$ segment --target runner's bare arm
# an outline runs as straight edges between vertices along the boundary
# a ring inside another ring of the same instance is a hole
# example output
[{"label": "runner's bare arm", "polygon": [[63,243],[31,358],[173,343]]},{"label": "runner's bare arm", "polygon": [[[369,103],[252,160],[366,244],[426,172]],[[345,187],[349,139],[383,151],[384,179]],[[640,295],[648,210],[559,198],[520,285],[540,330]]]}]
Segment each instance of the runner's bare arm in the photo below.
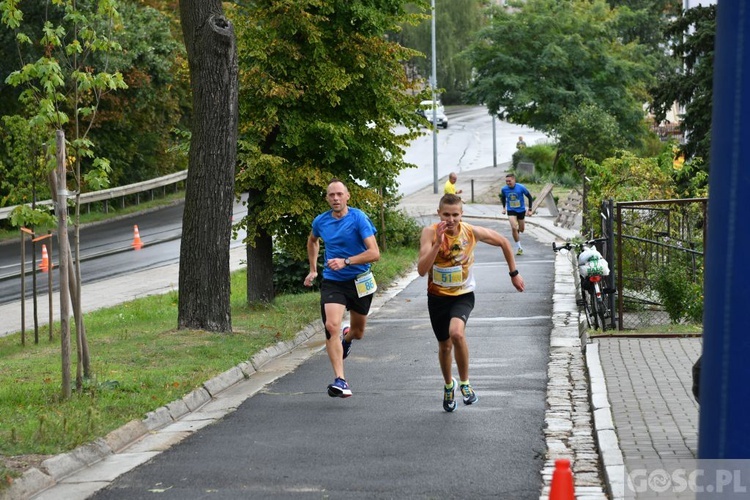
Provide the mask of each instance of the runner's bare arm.
[{"label": "runner's bare arm", "polygon": [[420,241],[420,249],[418,261],[418,272],[420,276],[424,276],[429,271],[433,264],[439,250],[442,239],[443,232],[440,231],[440,224],[439,222],[438,227],[439,238],[435,230],[432,226],[430,226],[423,228]]}]

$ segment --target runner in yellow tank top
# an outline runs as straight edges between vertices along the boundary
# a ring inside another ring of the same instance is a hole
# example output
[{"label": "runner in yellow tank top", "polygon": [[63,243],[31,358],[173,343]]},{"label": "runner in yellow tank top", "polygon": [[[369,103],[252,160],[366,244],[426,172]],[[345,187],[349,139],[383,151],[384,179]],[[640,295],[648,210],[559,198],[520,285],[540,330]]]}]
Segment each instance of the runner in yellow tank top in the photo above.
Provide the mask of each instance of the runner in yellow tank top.
[{"label": "runner in yellow tank top", "polygon": [[[478,398],[469,381],[469,351],[465,333],[466,324],[474,306],[474,294],[475,282],[472,268],[474,261],[474,249],[478,241],[500,247],[507,264],[512,285],[520,292],[524,292],[525,284],[516,267],[511,244],[507,238],[490,229],[461,222],[463,201],[457,195],[445,194],[440,201],[438,211],[440,222],[424,228],[421,235],[418,268],[420,276],[428,275],[428,308],[431,324],[439,345],[438,355],[441,372],[444,378],[443,407],[446,412],[453,412],[457,407],[454,397],[456,386],[459,385],[464,405],[477,404]],[[461,383],[452,376],[452,359],[454,355]]]}]

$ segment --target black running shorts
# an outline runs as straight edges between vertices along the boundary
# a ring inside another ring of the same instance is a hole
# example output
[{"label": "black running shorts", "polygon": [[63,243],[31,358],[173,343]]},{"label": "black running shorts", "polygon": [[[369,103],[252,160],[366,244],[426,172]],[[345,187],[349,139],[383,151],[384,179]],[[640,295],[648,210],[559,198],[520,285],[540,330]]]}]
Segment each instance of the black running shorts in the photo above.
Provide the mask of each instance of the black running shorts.
[{"label": "black running shorts", "polygon": [[[368,315],[374,293],[360,298],[357,293],[354,279],[347,281],[336,281],[324,279],[321,284],[321,296],[320,303],[322,319],[324,326],[326,322],[325,303],[333,303],[345,305],[347,310],[353,311],[364,316]],[[326,331],[328,337],[329,333]]]},{"label": "black running shorts", "polygon": [[524,220],[526,212],[525,210],[523,211],[514,211],[508,210],[507,213],[508,216],[513,216],[517,217],[518,220]]},{"label": "black running shorts", "polygon": [[474,293],[470,292],[459,296],[439,296],[428,294],[428,310],[433,331],[438,341],[445,341],[449,339],[449,328],[451,319],[455,317],[460,318],[466,323],[474,307],[475,301]]}]

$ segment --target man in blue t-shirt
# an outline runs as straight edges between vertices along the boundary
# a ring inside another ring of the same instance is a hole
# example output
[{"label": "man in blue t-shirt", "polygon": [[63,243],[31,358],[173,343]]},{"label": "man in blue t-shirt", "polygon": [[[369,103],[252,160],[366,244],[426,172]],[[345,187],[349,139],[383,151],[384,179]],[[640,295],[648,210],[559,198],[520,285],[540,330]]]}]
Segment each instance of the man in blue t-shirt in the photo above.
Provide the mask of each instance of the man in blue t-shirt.
[{"label": "man in blue t-shirt", "polygon": [[[312,230],[307,243],[307,249],[310,271],[304,282],[305,286],[310,286],[318,275],[317,264],[321,238],[325,244],[323,279],[321,286],[321,312],[325,330],[327,352],[333,368],[335,379],[328,387],[328,396],[345,398],[351,396],[352,392],[345,378],[343,361],[350,353],[352,340],[363,338],[367,318],[376,284],[369,264],[380,259],[380,253],[376,238],[376,229],[367,215],[359,209],[346,206],[351,195],[342,180],[334,179],[329,182],[326,197],[331,209],[317,216],[312,223]],[[347,308],[350,312],[350,326],[342,328],[343,317]]]},{"label": "man in blue t-shirt", "polygon": [[[513,239],[515,243],[517,255],[523,255],[523,250],[520,240],[520,233],[524,232],[525,226],[524,219],[526,215],[531,216],[531,208],[533,203],[533,199],[528,189],[521,184],[517,183],[514,174],[510,173],[506,175],[506,185],[501,189],[500,198],[503,206],[502,213],[507,214],[511,226]],[[528,197],[529,202],[528,207],[525,206],[524,197]]]}]

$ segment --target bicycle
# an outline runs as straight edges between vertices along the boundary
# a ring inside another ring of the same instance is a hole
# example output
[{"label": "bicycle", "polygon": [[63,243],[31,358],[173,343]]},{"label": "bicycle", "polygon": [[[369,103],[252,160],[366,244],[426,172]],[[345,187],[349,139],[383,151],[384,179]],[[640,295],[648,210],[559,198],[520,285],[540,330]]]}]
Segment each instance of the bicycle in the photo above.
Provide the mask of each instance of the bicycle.
[{"label": "bicycle", "polygon": [[552,245],[554,253],[562,250],[573,251],[577,252],[579,274],[581,281],[582,298],[578,304],[583,307],[589,328],[596,330],[601,327],[602,331],[606,331],[607,327],[606,319],[611,318],[612,313],[609,304],[608,296],[613,291],[603,286],[602,278],[609,275],[609,267],[607,262],[595,247],[595,243],[608,241],[605,237],[581,242],[569,242],[559,246],[554,241]]}]

